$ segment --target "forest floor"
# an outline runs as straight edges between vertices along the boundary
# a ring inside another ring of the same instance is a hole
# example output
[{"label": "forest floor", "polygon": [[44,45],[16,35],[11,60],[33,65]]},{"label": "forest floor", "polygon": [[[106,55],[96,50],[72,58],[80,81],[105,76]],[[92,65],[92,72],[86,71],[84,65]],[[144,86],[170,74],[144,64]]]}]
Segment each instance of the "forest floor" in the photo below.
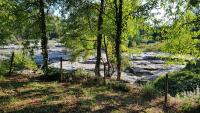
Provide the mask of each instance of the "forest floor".
[{"label": "forest floor", "polygon": [[30,79],[26,76],[22,75],[17,75],[8,78],[0,82],[0,112],[2,113],[6,112],[15,113],[82,113],[86,112],[93,113],[157,113],[168,112],[171,113],[178,112],[178,109],[181,105],[182,101],[177,100],[170,96],[169,102],[169,106],[168,111],[164,110],[163,103],[164,97],[157,97],[154,99],[149,100],[145,100],[142,96],[141,87],[136,85],[127,85],[130,89],[129,91],[122,89],[122,90],[114,88],[110,88],[108,80],[107,85],[94,85],[84,84],[90,82],[94,81],[89,79],[87,81],[80,83],[74,83],[66,84],[68,83],[50,82],[45,82],[39,81],[35,79]]}]

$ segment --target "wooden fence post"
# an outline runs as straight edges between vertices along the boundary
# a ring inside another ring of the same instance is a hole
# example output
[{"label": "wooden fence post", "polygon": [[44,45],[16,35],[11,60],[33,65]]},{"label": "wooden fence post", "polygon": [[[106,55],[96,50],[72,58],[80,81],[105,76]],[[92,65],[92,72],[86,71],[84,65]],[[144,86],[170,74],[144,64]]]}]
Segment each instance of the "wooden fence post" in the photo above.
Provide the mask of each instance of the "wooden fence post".
[{"label": "wooden fence post", "polygon": [[63,60],[61,56],[60,61],[60,79],[61,83],[63,80],[63,70],[62,67],[63,69],[62,64]]},{"label": "wooden fence post", "polygon": [[106,64],[107,63],[103,62],[104,68],[104,74],[103,81],[104,79],[104,84],[106,84],[106,75],[107,77],[106,68]]},{"label": "wooden fence post", "polygon": [[14,53],[13,51],[10,59],[10,61],[9,74],[9,76],[11,76],[13,64],[14,58]]},{"label": "wooden fence post", "polygon": [[166,74],[165,83],[165,100],[164,107],[167,108],[168,106],[168,74]]}]

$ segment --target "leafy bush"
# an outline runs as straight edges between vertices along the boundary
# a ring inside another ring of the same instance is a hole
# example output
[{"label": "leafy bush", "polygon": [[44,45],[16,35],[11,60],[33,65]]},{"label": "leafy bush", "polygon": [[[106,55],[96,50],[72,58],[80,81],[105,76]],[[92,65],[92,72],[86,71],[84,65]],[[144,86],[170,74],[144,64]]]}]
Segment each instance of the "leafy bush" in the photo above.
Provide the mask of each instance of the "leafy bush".
[{"label": "leafy bush", "polygon": [[[185,71],[176,72],[169,75],[168,83],[169,89],[169,93],[173,96],[174,96],[178,93],[185,91],[192,91],[198,86],[200,86],[200,75],[192,72],[191,71],[183,70]],[[158,90],[163,91],[165,87],[165,77],[163,76],[159,78],[154,82],[155,87],[158,89]]]},{"label": "leafy bush", "polygon": [[37,70],[37,66],[34,60],[30,57],[26,55],[22,55],[24,54],[20,52],[16,53],[15,52],[14,60],[13,64],[14,62],[14,69],[18,70],[25,69]]},{"label": "leafy bush", "polygon": [[155,88],[154,84],[150,83],[146,83],[142,88],[142,95],[143,99],[148,100],[150,100],[156,98],[158,95],[159,97],[161,93]]},{"label": "leafy bush", "polygon": [[194,61],[196,60],[193,60],[191,61],[186,65],[185,70],[187,70],[197,74],[200,74],[200,60]]},{"label": "leafy bush", "polygon": [[[13,64],[13,70],[29,69],[33,70],[37,70],[37,66],[33,59],[28,56],[22,54],[22,53],[19,52],[15,54]],[[0,79],[3,79],[3,76],[7,74],[9,71],[10,64],[10,60],[3,60],[5,61],[0,61]]]}]

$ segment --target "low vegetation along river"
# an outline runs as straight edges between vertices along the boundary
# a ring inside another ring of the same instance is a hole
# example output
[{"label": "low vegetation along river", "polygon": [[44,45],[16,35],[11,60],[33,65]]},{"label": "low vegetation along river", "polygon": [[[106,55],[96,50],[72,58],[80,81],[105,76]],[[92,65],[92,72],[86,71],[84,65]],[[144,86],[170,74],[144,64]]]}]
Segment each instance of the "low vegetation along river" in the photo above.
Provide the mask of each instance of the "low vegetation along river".
[{"label": "low vegetation along river", "polygon": [[[165,74],[169,72],[177,71],[184,68],[185,66],[186,65],[174,64],[170,64],[166,63],[166,60],[164,60],[160,57],[167,57],[170,55],[165,53],[159,52],[145,52],[143,53],[137,54],[133,54],[129,55],[130,64],[132,64],[126,70],[122,72],[122,79],[123,79],[131,83],[134,83],[139,81],[143,81],[152,80],[161,75]],[[95,66],[95,58],[94,56],[89,59],[90,60],[84,61],[80,60],[80,61],[73,62],[67,61],[69,57],[69,55],[65,48],[64,48],[61,44],[57,43],[50,47],[49,52],[49,56],[50,66],[53,67],[58,68],[60,67],[60,63],[59,61],[60,57],[64,57],[62,58],[66,60],[64,61],[63,62],[63,69],[67,70],[71,70],[82,69],[91,71],[94,70]],[[2,53],[8,53],[8,54],[15,50],[20,48],[21,47],[11,45],[13,46],[4,46],[6,47],[0,49],[1,53],[0,58],[2,59],[6,59],[7,57]],[[35,54],[34,58],[37,64],[42,64],[42,58],[41,51],[39,50],[35,50]],[[103,52],[103,57],[105,57],[105,55]],[[103,69],[103,66],[100,67]]]}]

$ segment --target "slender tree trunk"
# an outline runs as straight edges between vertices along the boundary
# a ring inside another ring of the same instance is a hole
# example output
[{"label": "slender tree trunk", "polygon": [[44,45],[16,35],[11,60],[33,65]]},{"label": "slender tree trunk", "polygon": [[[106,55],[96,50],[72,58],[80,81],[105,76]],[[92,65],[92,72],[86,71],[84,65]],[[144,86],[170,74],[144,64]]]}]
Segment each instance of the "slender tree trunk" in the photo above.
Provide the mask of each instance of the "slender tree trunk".
[{"label": "slender tree trunk", "polygon": [[117,0],[114,1],[115,3],[116,19],[115,24],[116,22],[116,28],[117,26],[116,31],[116,42],[115,40],[116,45],[115,50],[116,48],[115,52],[116,50],[117,65],[117,80],[120,80],[121,76],[121,53],[120,48],[121,50],[120,45],[121,45],[122,29],[123,25],[122,27],[122,20],[123,22],[122,18],[123,14],[122,8],[123,4],[123,0],[119,0],[119,2],[117,2]]},{"label": "slender tree trunk", "polygon": [[101,56],[101,52],[102,38],[102,32],[103,18],[104,3],[104,0],[101,0],[100,11],[99,12],[98,25],[98,29],[97,44],[97,52],[96,50],[97,54],[97,58],[95,68],[95,74],[96,76],[100,76],[100,70]]},{"label": "slender tree trunk", "polygon": [[43,58],[43,66],[44,74],[47,75],[48,75],[48,52],[47,47],[48,39],[46,35],[46,26],[45,19],[44,6],[44,2],[43,0],[39,0],[39,7],[40,15],[39,19],[40,23],[41,39],[42,52]]},{"label": "slender tree trunk", "polygon": [[108,67],[107,72],[107,76],[110,77],[111,77],[111,75],[110,70],[111,66],[108,53],[107,44],[104,36],[104,41],[105,51],[107,63]]}]

